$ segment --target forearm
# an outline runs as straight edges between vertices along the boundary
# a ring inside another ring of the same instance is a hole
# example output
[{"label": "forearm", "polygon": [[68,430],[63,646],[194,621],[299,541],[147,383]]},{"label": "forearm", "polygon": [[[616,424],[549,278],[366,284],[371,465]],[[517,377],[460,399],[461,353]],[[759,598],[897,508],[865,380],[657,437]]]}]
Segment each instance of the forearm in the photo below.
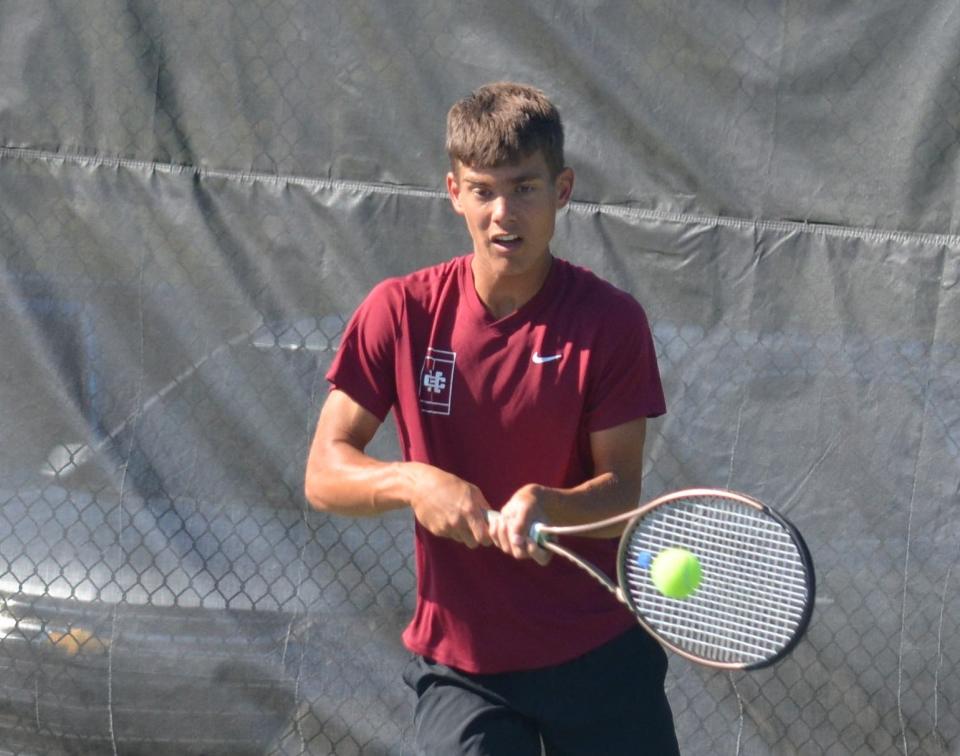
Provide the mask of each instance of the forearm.
[{"label": "forearm", "polygon": [[375,516],[394,509],[409,507],[421,525],[435,535],[458,541],[471,548],[490,543],[485,514],[489,506],[479,488],[433,466],[417,462],[380,462],[348,444],[334,444],[310,456],[304,491],[308,501],[316,509],[354,517]]},{"label": "forearm", "polygon": [[[561,526],[586,524],[617,515],[636,507],[639,502],[641,485],[639,478],[625,478],[610,472],[605,472],[572,488],[541,488],[542,506],[548,524]],[[623,528],[623,523],[601,530],[589,532],[589,537],[606,538],[618,536]]]},{"label": "forearm", "polygon": [[[544,565],[549,560],[549,553],[528,538],[531,526],[537,521],[556,526],[573,526],[596,522],[625,512],[636,506],[640,490],[640,478],[624,478],[609,470],[571,488],[556,488],[533,484],[526,485],[517,490],[490,525],[490,536],[494,544],[504,552],[516,558],[532,558]],[[587,537],[605,539],[618,537],[624,526],[619,524],[583,533]]]},{"label": "forearm", "polygon": [[331,445],[321,459],[312,459],[307,469],[305,484],[305,494],[308,502],[314,509],[352,516],[363,517],[376,516],[389,511],[410,506],[416,486],[417,463],[386,462],[375,459],[345,443]]}]

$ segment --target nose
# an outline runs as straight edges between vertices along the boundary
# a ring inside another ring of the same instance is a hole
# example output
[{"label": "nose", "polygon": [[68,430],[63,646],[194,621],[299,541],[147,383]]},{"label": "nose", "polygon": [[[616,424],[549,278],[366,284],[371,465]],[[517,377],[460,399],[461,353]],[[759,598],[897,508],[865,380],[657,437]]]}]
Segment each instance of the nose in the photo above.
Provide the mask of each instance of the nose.
[{"label": "nose", "polygon": [[513,208],[512,204],[506,196],[500,195],[493,201],[492,216],[493,220],[499,223],[512,218]]}]

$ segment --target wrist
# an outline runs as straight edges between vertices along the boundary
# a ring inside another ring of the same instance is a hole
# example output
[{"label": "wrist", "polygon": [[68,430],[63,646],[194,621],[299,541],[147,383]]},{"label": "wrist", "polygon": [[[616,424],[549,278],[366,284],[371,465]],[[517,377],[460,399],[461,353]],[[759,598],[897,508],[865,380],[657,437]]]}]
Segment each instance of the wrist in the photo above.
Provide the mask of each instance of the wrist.
[{"label": "wrist", "polygon": [[563,490],[538,484],[531,484],[528,490],[536,505],[539,510],[540,518],[546,523],[552,523],[563,520],[563,500]]}]

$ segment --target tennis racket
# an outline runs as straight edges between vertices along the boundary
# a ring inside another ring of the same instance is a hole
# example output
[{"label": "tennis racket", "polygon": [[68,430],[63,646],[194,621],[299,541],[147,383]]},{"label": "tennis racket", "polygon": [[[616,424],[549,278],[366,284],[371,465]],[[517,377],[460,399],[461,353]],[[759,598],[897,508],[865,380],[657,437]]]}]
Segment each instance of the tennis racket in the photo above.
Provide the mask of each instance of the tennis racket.
[{"label": "tennis racket", "polygon": [[[593,576],[633,612],[641,625],[665,647],[694,662],[721,669],[751,670],[769,666],[785,656],[799,642],[809,624],[815,597],[815,579],[812,561],[801,535],[788,520],[767,506],[743,494],[713,489],[689,489],[664,495],[634,510],[598,522],[576,526],[553,526],[535,522],[528,536],[542,547],[571,561]],[[651,579],[651,563],[662,550],[673,547],[686,549],[698,558],[702,574],[698,588],[685,599],[663,596]],[[559,537],[587,533],[626,521],[617,557],[617,585],[604,572],[556,541]]]}]

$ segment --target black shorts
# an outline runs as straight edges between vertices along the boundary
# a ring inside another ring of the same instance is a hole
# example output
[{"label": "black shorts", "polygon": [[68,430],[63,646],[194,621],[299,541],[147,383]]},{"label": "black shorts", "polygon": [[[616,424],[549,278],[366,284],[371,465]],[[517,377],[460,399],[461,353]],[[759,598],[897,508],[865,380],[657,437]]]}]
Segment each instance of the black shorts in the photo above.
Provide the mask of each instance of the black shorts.
[{"label": "black shorts", "polygon": [[638,626],[595,650],[569,662],[542,669],[491,675],[467,674],[420,657],[413,657],[404,671],[404,681],[416,692],[415,733],[417,754],[523,756],[558,755],[607,756],[647,754],[665,756],[679,754],[672,715],[663,687],[668,660],[662,648]]}]

